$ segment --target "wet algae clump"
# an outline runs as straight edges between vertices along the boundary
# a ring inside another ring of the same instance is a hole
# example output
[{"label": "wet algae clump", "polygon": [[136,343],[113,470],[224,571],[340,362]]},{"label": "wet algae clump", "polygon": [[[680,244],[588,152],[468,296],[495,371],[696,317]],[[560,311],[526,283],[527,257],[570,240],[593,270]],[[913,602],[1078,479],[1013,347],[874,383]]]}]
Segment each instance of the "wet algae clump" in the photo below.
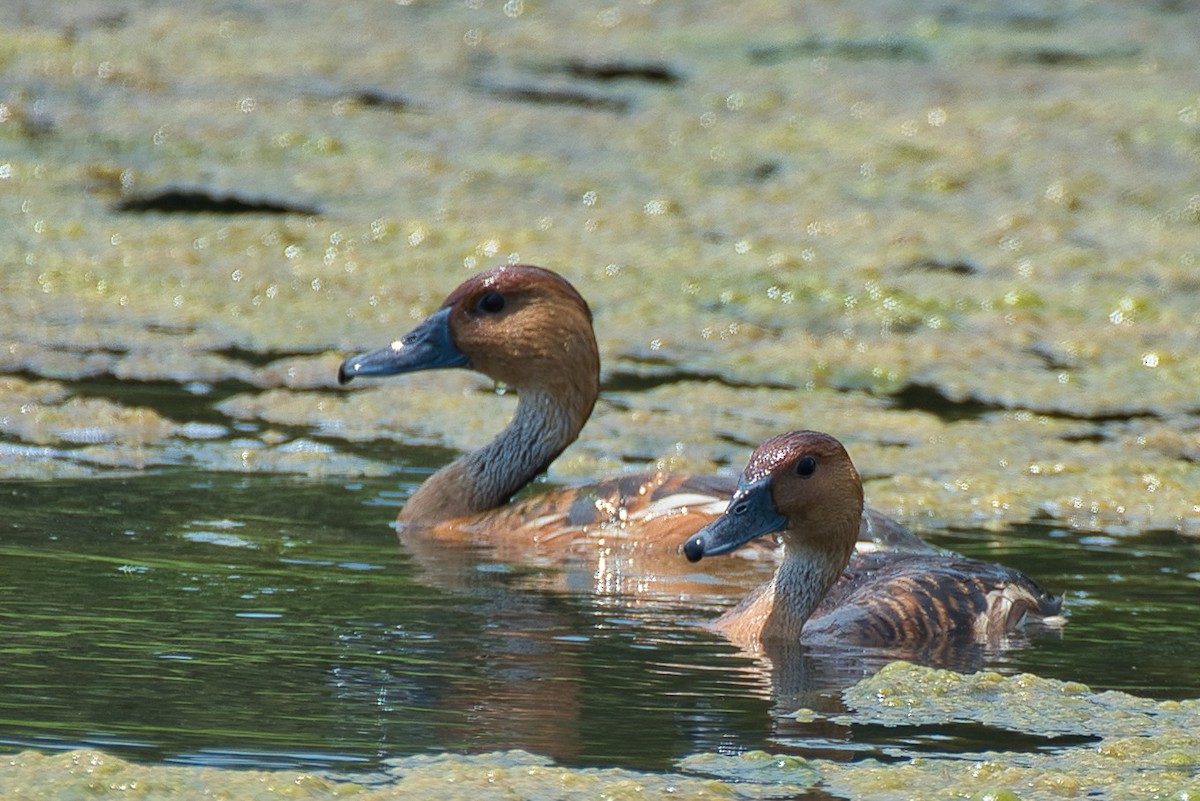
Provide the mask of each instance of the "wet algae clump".
[{"label": "wet algae clump", "polygon": [[[822,779],[833,792],[863,799],[940,798],[1018,798],[1023,800],[1098,797],[1109,799],[1195,798],[1200,791],[1200,700],[1158,702],[1118,692],[1093,693],[1084,685],[1027,675],[1003,676],[989,671],[968,675],[896,662],[845,691],[844,698],[851,711],[832,720],[850,726],[879,725],[921,732],[953,732],[956,726],[985,726],[995,750],[954,754],[932,750],[901,763],[886,764],[871,760],[848,764],[823,763]],[[1029,748],[1029,738],[1015,735],[1033,735],[1045,742]]]},{"label": "wet algae clump", "polygon": [[[147,767],[96,751],[76,751],[50,756],[28,751],[0,758],[0,794],[28,801],[65,801],[110,797],[168,801],[211,798],[320,800],[346,798],[373,801],[389,799],[419,799],[427,801],[506,801],[516,798],[532,801],[583,801],[600,798],[612,801],[649,801],[681,798],[714,801],[745,799],[782,799],[804,790],[813,776],[800,759],[768,760],[774,766],[773,777],[790,775],[788,784],[742,778],[735,782],[695,775],[642,773],[618,769],[568,769],[553,765],[549,760],[519,750],[474,756],[423,756],[389,760],[385,771],[358,778],[327,779],[312,773],[166,766]],[[746,760],[731,758],[726,761],[754,763],[749,773],[761,772],[760,758],[753,756]],[[740,773],[734,765],[725,765],[724,772]]]}]

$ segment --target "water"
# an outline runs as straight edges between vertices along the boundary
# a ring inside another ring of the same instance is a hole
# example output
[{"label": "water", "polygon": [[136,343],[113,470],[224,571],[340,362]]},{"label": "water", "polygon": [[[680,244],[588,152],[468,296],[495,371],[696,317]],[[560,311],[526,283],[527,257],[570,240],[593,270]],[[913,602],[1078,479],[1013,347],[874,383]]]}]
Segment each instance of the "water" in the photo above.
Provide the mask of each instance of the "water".
[{"label": "water", "polygon": [[[531,589],[527,569],[461,557],[433,572],[404,549],[389,526],[398,502],[395,481],[318,481],[176,469],[123,478],[2,484],[6,523],[0,536],[0,582],[6,599],[0,621],[0,745],[55,750],[91,745],[140,760],[238,766],[294,766],[366,770],[395,755],[524,748],[575,766],[615,765],[659,771],[690,752],[760,748],[804,754],[872,754],[897,747],[888,730],[801,723],[784,716],[802,706],[827,712],[839,709],[838,690],[884,663],[851,653],[813,654],[770,677],[698,624],[715,612],[656,601],[631,608],[592,594]],[[1035,526],[993,535],[947,531],[937,544],[1022,568],[1068,598],[1071,619],[1064,633],[1002,654],[968,654],[964,667],[1022,671],[1160,698],[1197,697],[1200,687],[1187,650],[1200,634],[1195,608],[1198,543],[1169,533],[1117,540]],[[972,748],[976,733],[951,730],[936,739],[940,749]]]},{"label": "water", "polygon": [[1115,689],[1150,697],[1168,699],[1196,698],[1200,689],[1200,676],[1192,667],[1197,631],[1195,612],[1200,580],[1195,570],[1200,554],[1200,542],[1173,532],[1150,532],[1135,538],[1110,538],[1046,527],[1027,527],[1002,534],[1003,545],[991,548],[965,534],[944,538],[940,544],[1020,566],[1066,596],[1071,620],[1061,640],[1040,640],[1034,648],[1013,653],[1006,659],[1014,668],[1086,683],[1097,689]]},{"label": "water", "polygon": [[[618,609],[594,608],[588,600],[511,590],[512,572],[478,568],[455,593],[423,585],[387,523],[395,511],[376,501],[390,486],[325,485],[268,477],[177,473],[60,485],[11,483],[4,488],[9,523],[2,540],[6,607],[3,632],[4,743],[49,748],[94,744],[148,758],[206,762],[317,763],[428,751],[518,746],[579,760],[625,760],[662,765],[691,739],[762,712],[763,701],[725,689],[730,677],[675,676],[661,665],[730,661],[722,646],[693,627],[641,626]],[[606,722],[616,696],[625,721],[636,720],[642,743],[629,749],[626,735]],[[700,688],[713,697],[691,712],[659,713]]]}]

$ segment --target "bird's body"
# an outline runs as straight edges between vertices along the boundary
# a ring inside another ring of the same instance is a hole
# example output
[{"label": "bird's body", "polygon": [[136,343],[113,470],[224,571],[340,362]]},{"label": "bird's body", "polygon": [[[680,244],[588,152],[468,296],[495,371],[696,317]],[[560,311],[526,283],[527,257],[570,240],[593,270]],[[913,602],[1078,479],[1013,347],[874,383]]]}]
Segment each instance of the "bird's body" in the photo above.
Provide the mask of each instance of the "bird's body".
[{"label": "bird's body", "polygon": [[774,576],[713,624],[735,642],[753,647],[765,641],[815,642],[822,641],[877,646],[952,640],[996,643],[1031,620],[1055,620],[1061,611],[1061,600],[1042,591],[1032,580],[1014,569],[956,556],[931,553],[856,553],[863,506],[861,480],[840,442],[820,432],[798,431],[768,440],[755,451],[726,512],[688,541],[684,548],[689,559],[731,552],[763,535],[781,536],[785,555]]}]

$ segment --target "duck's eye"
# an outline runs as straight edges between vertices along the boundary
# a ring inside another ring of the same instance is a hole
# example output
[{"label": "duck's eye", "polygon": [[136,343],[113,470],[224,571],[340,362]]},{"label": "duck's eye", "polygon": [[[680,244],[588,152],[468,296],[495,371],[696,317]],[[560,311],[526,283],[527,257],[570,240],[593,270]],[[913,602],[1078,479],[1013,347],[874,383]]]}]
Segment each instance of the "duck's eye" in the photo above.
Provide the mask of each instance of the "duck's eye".
[{"label": "duck's eye", "polygon": [[809,478],[815,473],[817,466],[817,461],[814,456],[808,455],[800,459],[796,466],[796,473],[802,478]]},{"label": "duck's eye", "polygon": [[495,292],[488,292],[479,299],[476,305],[478,310],[484,313],[491,314],[495,314],[501,311],[505,306],[506,301],[502,294]]}]

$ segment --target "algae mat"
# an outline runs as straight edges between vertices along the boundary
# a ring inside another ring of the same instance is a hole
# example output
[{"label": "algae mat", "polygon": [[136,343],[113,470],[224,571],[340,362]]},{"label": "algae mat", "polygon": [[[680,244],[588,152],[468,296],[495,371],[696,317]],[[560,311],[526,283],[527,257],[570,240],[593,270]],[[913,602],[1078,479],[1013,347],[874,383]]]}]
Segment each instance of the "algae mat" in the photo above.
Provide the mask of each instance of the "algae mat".
[{"label": "algae mat", "polygon": [[298,772],[182,767],[145,767],[96,751],[76,751],[50,756],[27,751],[0,759],[0,792],[30,801],[104,796],[173,799],[221,797],[315,799],[339,798],[534,799],[765,799],[797,797],[818,781],[835,796],[862,799],[956,798],[1038,801],[1082,797],[1117,799],[1190,798],[1200,791],[1200,742],[1196,735],[1200,701],[1155,702],[1116,692],[1094,693],[1082,685],[1025,675],[1004,677],[988,672],[966,675],[896,662],[844,692],[852,711],[831,720],[846,727],[877,725],[927,731],[933,726],[977,724],[999,742],[1007,732],[1045,737],[1045,745],[1007,751],[1001,748],[973,753],[928,753],[903,760],[838,762],[748,752],[740,755],[696,754],[679,761],[679,772],[650,774],[618,769],[565,770],[545,758],[519,751],[466,756],[445,755],[398,758],[377,774],[338,777]]},{"label": "algae mat", "polygon": [[[499,427],[513,400],[469,375],[423,376],[342,391],[332,385],[339,358],[401,335],[469,273],[503,261],[529,261],[561,270],[593,304],[605,367],[605,395],[583,437],[550,472],[552,481],[574,481],[654,465],[681,470],[737,470],[755,442],[789,427],[823,428],[845,440],[867,478],[872,505],[923,526],[1006,526],[1034,519],[1125,536],[1148,530],[1200,531],[1200,405],[1197,401],[1200,65],[1194,50],[1200,11],[1186,3],[944,3],[804,4],[490,2],[354,4],[236,2],[202,6],[109,2],[8,2],[0,42],[0,213],[10,222],[0,246],[0,476],[94,476],[183,464],[218,470],[377,477],[472,446]],[[1187,784],[1195,744],[1182,743],[1184,763],[1148,767]]]},{"label": "algae mat", "polygon": [[[1042,516],[1102,530],[1197,529],[1200,503],[1196,268],[1200,134],[1195,8],[1182,4],[875,4],[868,15],[856,6],[626,2],[603,7],[473,0],[465,3],[156,5],[11,3],[0,43],[0,206],[12,225],[2,245],[0,368],[31,382],[5,386],[2,429],[7,441],[51,450],[14,451],[3,472],[29,476],[161,464],[195,451],[201,463],[249,469],[342,473],[388,468],[349,457],[344,434],[469,447],[509,409],[476,381],[414,378],[395,386],[331,394],[338,356],[394,339],[470,272],[508,259],[542,263],[569,275],[595,307],[608,391],[583,439],[551,474],[565,481],[653,463],[692,469],[732,468],[765,435],[805,425],[842,436],[870,478],[874,505],[911,520],[1001,525]],[[171,405],[132,409],[104,382],[243,390],[216,422],[259,421],[248,437],[261,458],[241,460],[245,447],[213,448],[216,397],[200,422]],[[270,454],[302,433],[319,433],[330,451],[321,458]]]}]

